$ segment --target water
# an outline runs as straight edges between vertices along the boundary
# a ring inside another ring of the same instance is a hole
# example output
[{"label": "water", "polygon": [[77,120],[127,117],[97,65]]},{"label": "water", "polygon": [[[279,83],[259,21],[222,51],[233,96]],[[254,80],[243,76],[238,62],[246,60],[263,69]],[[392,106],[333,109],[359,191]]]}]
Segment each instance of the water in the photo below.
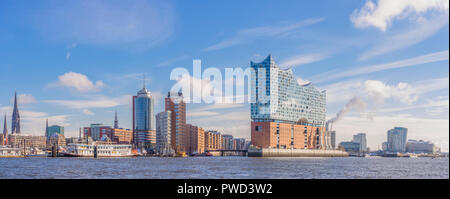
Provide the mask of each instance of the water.
[{"label": "water", "polygon": [[342,158],[260,158],[238,157],[204,157],[170,158],[149,157],[129,158],[49,158],[35,157],[33,158],[0,158],[0,179],[7,178],[65,178],[183,178],[300,178],[428,178],[449,178],[449,158],[358,158],[354,157]]}]

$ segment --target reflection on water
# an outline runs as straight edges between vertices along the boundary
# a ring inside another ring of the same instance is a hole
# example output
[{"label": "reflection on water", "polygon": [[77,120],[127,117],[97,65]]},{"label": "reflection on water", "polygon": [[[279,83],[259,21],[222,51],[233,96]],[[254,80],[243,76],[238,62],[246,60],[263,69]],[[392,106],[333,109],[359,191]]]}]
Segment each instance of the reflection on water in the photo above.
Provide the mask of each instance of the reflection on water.
[{"label": "reflection on water", "polygon": [[0,178],[445,178],[449,179],[449,158],[356,158],[352,157],[344,158],[259,158],[237,157],[199,157],[177,158],[144,157],[134,158],[97,158],[36,158],[0,158]]}]

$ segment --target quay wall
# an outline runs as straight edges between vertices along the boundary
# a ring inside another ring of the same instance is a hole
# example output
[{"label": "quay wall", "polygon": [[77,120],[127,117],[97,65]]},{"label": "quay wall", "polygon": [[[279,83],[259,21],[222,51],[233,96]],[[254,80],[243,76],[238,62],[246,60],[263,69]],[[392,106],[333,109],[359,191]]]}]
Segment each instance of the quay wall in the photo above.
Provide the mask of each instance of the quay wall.
[{"label": "quay wall", "polygon": [[332,150],[310,149],[278,149],[268,148],[265,148],[261,149],[249,149],[248,152],[248,156],[251,157],[348,157],[349,155],[348,153],[343,151],[337,150]]}]

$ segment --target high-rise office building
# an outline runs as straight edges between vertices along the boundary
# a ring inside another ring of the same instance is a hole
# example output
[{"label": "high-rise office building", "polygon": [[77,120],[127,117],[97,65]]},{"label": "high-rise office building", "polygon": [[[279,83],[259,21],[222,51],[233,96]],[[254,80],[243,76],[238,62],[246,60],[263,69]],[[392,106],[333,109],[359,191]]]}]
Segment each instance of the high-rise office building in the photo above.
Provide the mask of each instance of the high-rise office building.
[{"label": "high-rise office building", "polygon": [[394,129],[392,129],[388,130],[387,135],[387,151],[394,152],[405,152],[406,150],[407,132],[407,128],[399,127],[394,127]]},{"label": "high-rise office building", "polygon": [[186,122],[186,105],[183,100],[183,96],[181,92],[175,93],[170,93],[170,91],[165,99],[165,111],[171,111],[171,119],[172,125],[171,132],[172,130],[171,140],[172,148],[178,152],[187,152],[189,142],[188,138],[188,134],[185,128]]},{"label": "high-rise office building", "polygon": [[19,134],[21,133],[20,126],[20,116],[18,108],[17,94],[15,91],[14,102],[14,106],[12,116],[11,134]]},{"label": "high-rise office building", "polygon": [[364,133],[359,133],[353,136],[353,142],[359,143],[360,145],[360,152],[366,152],[367,150],[366,134]]},{"label": "high-rise office building", "polygon": [[168,153],[173,150],[171,143],[172,128],[171,115],[171,111],[163,111],[165,112],[161,112],[156,115],[156,151],[161,154]]},{"label": "high-rise office building", "polygon": [[311,83],[301,85],[299,84],[291,69],[280,69],[270,54],[266,59],[259,63],[251,62],[252,73],[251,76],[251,97],[252,101],[251,106],[251,142],[254,146],[262,148],[297,148],[301,149],[308,148],[325,148],[325,130],[324,126],[326,111],[326,92],[317,90]]},{"label": "high-rise office building", "polygon": [[154,111],[154,100],[150,92],[146,89],[144,84],[144,87],[138,92],[136,96],[133,96],[133,134],[134,144],[141,147],[148,146],[156,144],[155,120]]}]

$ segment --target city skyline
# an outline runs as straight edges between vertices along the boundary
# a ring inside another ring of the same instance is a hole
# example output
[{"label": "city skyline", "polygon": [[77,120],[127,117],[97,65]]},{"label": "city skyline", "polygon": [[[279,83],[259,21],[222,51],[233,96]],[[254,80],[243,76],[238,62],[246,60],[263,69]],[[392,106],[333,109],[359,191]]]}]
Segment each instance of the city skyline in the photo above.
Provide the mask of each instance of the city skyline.
[{"label": "city skyline", "polygon": [[[43,135],[45,131],[45,120],[65,127],[65,135],[77,137],[79,128],[94,123],[103,123],[112,126],[116,109],[121,126],[132,129],[131,97],[141,88],[142,74],[148,77],[147,87],[155,99],[155,114],[164,111],[164,96],[175,82],[169,80],[170,71],[177,67],[192,69],[192,59],[201,59],[204,69],[210,67],[248,67],[251,61],[260,62],[270,53],[282,67],[291,67],[298,82],[310,81],[321,90],[327,90],[327,108],[326,119],[333,118],[352,97],[360,97],[367,105],[363,111],[352,110],[332,127],[336,132],[336,143],[352,139],[353,133],[366,132],[368,148],[377,149],[386,139],[386,132],[396,126],[408,127],[408,139],[429,140],[448,152],[449,129],[448,109],[448,1],[434,1],[422,9],[410,5],[396,7],[400,14],[390,13],[380,5],[381,1],[352,1],[340,2],[326,1],[316,4],[304,5],[299,2],[291,2],[296,5],[280,5],[275,2],[258,1],[236,2],[235,15],[230,16],[223,14],[231,4],[202,2],[190,3],[179,1],[158,2],[154,1],[136,1],[126,5],[105,1],[75,5],[71,1],[64,5],[59,5],[52,1],[42,2],[18,3],[13,6],[4,1],[0,4],[0,72],[5,75],[0,80],[1,86],[0,114],[7,114],[7,122],[10,128],[13,105],[13,93],[17,89],[21,123],[21,133],[37,135]],[[250,104],[187,104],[187,123],[239,137],[250,138]],[[283,15],[272,14],[267,16],[250,12],[249,7],[256,10],[278,10],[291,11]],[[119,7],[136,12],[131,18],[119,11],[119,17],[111,13]],[[73,19],[73,24],[66,24],[59,20],[49,23],[51,18]],[[80,23],[85,19],[80,14],[86,14],[94,19],[87,24]],[[68,12],[64,14],[57,12],[45,12],[57,7]],[[107,8],[102,18],[93,10]],[[145,13],[145,9],[158,10],[152,17]],[[367,8],[369,2],[376,4],[375,12]],[[17,16],[33,8],[30,15]],[[90,26],[95,27],[96,35],[89,31]],[[75,35],[67,31],[83,30]],[[55,31],[47,31],[48,27],[54,27]],[[117,29],[117,34],[106,34]],[[28,16],[38,16],[37,21]],[[106,24],[106,19],[111,20],[111,24]],[[15,21],[7,19],[17,17]]]}]

